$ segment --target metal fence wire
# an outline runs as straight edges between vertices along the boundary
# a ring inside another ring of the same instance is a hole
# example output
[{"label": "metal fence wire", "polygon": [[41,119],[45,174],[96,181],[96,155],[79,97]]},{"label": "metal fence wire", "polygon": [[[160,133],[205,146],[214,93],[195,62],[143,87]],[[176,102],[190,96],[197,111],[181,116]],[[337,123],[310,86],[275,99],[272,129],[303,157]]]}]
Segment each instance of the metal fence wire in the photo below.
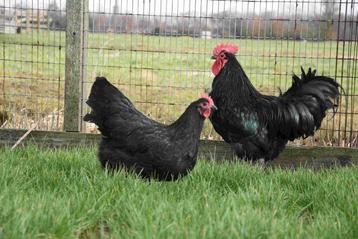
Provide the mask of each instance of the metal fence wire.
[{"label": "metal fence wire", "polygon": [[[83,23],[81,46],[82,53],[79,95],[80,99],[80,118],[90,109],[85,105],[92,83],[97,75],[105,76],[128,96],[142,112],[163,123],[173,122],[184,110],[189,103],[198,98],[201,92],[210,87],[213,77],[210,70],[212,62],[210,58],[212,50],[216,44],[221,42],[237,44],[240,49],[237,57],[255,87],[265,94],[278,95],[279,89],[283,91],[290,87],[292,73],[300,73],[300,66],[316,68],[318,73],[334,77],[345,89],[340,102],[338,111],[334,116],[331,111],[314,137],[294,142],[300,144],[357,147],[358,127],[357,69],[358,47],[358,3],[353,0],[239,0],[105,0],[101,1],[81,0]],[[66,15],[66,0],[0,0],[1,77],[0,86],[0,125],[9,128],[28,128],[35,125],[39,130],[63,130],[65,110],[64,100],[65,96],[66,21],[70,16]],[[202,136],[207,139],[220,139],[207,121]],[[81,128],[83,132],[97,132],[94,125],[82,123]]]}]

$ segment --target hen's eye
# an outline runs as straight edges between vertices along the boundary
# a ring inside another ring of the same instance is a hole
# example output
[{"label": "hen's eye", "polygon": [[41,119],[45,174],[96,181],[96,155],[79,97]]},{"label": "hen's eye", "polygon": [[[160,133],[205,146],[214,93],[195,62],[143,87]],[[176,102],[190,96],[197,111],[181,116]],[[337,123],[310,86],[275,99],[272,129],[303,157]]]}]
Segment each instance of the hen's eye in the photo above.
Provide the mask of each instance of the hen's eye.
[{"label": "hen's eye", "polygon": [[206,102],[202,104],[204,106],[202,107],[207,107],[208,103],[206,103]]},{"label": "hen's eye", "polygon": [[219,56],[222,58],[226,57],[225,56],[225,54],[223,53]]}]

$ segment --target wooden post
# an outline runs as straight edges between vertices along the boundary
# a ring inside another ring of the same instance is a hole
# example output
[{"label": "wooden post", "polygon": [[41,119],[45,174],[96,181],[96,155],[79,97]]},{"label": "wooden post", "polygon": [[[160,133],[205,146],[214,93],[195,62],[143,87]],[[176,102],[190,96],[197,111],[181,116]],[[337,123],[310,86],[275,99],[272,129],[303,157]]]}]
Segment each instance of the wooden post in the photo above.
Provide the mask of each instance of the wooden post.
[{"label": "wooden post", "polygon": [[67,21],[66,28],[65,74],[65,89],[64,130],[70,132],[77,132],[81,131],[81,91],[82,93],[81,87],[83,72],[83,45],[84,23],[89,21],[84,21],[84,17],[87,16],[87,11],[85,7],[87,0],[67,0],[66,5],[66,17]]}]

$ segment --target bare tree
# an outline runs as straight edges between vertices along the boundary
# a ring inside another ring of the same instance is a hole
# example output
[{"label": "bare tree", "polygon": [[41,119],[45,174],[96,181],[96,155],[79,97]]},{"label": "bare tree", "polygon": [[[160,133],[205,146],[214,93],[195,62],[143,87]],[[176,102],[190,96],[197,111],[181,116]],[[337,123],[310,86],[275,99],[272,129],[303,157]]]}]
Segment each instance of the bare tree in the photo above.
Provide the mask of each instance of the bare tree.
[{"label": "bare tree", "polygon": [[327,20],[333,20],[336,15],[338,11],[338,6],[339,8],[338,1],[336,0],[326,0],[322,2],[323,11],[322,13],[323,17]]},{"label": "bare tree", "polygon": [[335,19],[338,12],[338,9],[339,5],[337,0],[325,0],[322,4],[323,9],[322,13],[322,17],[326,22],[323,23],[323,26],[321,26],[323,36],[321,36],[325,39],[335,39],[337,34],[336,30],[334,26],[334,19]]},{"label": "bare tree", "polygon": [[66,27],[66,16],[63,14],[61,12],[58,6],[56,1],[52,1],[48,6],[48,17],[50,18],[50,22],[49,26],[51,30],[64,30]]}]

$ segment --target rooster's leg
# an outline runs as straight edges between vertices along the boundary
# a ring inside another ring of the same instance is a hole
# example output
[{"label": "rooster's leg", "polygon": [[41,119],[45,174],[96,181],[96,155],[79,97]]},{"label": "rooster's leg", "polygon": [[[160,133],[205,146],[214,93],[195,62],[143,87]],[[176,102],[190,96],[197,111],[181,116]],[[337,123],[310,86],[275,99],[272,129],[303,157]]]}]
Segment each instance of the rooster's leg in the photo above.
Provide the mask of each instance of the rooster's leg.
[{"label": "rooster's leg", "polygon": [[257,160],[257,164],[263,166],[264,166],[266,161],[265,160],[264,158],[261,158]]}]

